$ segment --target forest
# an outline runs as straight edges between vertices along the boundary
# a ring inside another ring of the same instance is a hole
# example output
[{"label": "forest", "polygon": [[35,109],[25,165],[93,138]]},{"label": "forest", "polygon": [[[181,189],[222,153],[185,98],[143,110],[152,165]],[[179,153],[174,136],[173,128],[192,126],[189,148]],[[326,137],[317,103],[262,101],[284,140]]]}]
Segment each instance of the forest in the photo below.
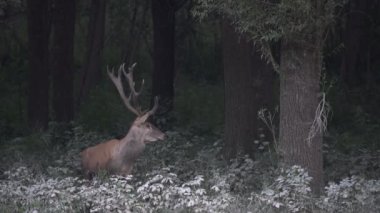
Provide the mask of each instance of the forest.
[{"label": "forest", "polygon": [[0,0],[0,212],[285,212],[380,212],[380,0],[88,0]]}]

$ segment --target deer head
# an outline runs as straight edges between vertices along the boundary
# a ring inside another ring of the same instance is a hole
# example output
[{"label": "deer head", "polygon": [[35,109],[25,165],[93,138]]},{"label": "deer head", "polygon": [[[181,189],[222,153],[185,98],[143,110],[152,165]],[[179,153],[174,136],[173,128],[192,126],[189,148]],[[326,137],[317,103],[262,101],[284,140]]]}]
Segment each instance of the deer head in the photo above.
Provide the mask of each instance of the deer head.
[{"label": "deer head", "polygon": [[[146,112],[142,111],[138,103],[138,98],[143,90],[144,84],[144,80],[142,80],[141,86],[138,92],[135,87],[135,83],[133,79],[133,73],[136,63],[129,68],[129,72],[126,74],[125,68],[125,64],[122,64],[116,73],[112,68],[111,72],[107,67],[107,72],[110,78],[114,84],[118,92],[126,107],[133,113],[137,116],[132,125],[129,131],[132,135],[136,135],[136,137],[143,137],[143,141],[146,143],[149,142],[153,142],[159,140],[163,140],[165,135],[159,129],[149,122],[148,123],[148,118],[153,115],[156,111],[158,107],[158,97],[155,97],[154,101],[154,105],[152,109]],[[122,74],[126,79],[129,86],[130,93],[128,97],[125,94],[122,82]]]}]

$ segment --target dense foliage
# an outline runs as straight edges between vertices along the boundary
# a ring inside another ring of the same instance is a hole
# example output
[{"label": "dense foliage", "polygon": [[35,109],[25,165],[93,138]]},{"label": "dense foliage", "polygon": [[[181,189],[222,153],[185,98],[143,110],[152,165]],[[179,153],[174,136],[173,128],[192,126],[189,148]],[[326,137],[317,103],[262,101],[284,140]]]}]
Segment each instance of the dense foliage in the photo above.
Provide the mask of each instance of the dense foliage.
[{"label": "dense foliage", "polygon": [[342,8],[347,1],[345,0],[329,0],[322,3],[316,3],[312,1],[304,1],[300,0],[294,1],[273,1],[267,0],[241,1],[225,0],[227,1],[207,0],[197,0],[198,5],[194,8],[193,13],[195,16],[202,20],[212,14],[218,14],[233,23],[236,30],[243,35],[246,35],[261,47],[261,52],[274,67],[278,72],[278,65],[272,52],[271,47],[274,43],[279,41],[280,39],[284,41],[290,39],[297,40],[305,45],[311,45],[310,40],[310,36],[316,31],[322,32],[324,39],[327,31],[335,23],[337,15],[337,11],[341,11]]}]

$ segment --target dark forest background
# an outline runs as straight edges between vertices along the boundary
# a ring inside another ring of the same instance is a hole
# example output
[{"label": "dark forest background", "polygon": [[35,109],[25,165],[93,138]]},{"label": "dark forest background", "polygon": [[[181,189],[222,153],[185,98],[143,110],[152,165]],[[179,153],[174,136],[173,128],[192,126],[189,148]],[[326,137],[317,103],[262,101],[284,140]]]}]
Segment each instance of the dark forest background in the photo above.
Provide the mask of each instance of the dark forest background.
[{"label": "dark forest background", "polygon": [[380,0],[316,1],[240,1],[236,3],[228,1],[162,0],[84,0],[80,1],[70,0],[0,0],[0,147],[14,146],[12,139],[48,132],[54,136],[50,147],[64,147],[76,127],[80,126],[86,131],[117,137],[127,134],[133,116],[125,108],[106,74],[107,67],[117,67],[124,63],[129,66],[137,62],[135,76],[137,82],[145,78],[144,106],[152,106],[154,96],[160,96],[160,106],[153,120],[163,131],[177,131],[186,130],[195,135],[220,137],[224,143],[218,153],[226,159],[232,159],[243,153],[255,159],[263,144],[276,153],[279,161],[289,165],[298,164],[310,169],[313,193],[319,194],[324,185],[323,169],[331,164],[322,158],[326,150],[337,150],[343,153],[352,153],[364,149],[376,152],[380,147]]},{"label": "dark forest background", "polygon": [[[106,74],[106,67],[117,67],[124,62],[128,67],[136,62],[137,79],[143,78],[148,82],[146,96],[148,106],[150,97],[160,95],[162,104],[161,115],[174,111],[179,120],[174,125],[187,125],[191,123],[204,122],[203,126],[210,128],[220,127],[223,121],[222,60],[220,25],[217,19],[200,24],[191,14],[192,2],[179,2],[177,6],[158,4],[156,18],[152,19],[153,7],[149,1],[130,1],[126,2],[112,1],[74,1],[57,4],[53,1],[42,1],[22,2],[4,1],[1,16],[1,77],[2,81],[1,134],[4,139],[28,134],[32,131],[46,129],[49,122],[66,123],[73,121],[92,130],[124,134],[128,124],[128,113],[124,109]],[[199,104],[204,100],[210,101],[206,107]],[[124,122],[123,127],[117,126]],[[194,118],[199,120],[190,121]]]}]

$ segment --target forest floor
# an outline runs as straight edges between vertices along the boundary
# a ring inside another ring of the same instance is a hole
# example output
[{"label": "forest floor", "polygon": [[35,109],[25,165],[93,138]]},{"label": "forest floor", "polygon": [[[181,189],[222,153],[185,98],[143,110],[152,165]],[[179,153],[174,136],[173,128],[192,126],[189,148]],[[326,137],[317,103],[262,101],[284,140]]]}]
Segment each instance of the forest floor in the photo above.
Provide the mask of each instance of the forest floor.
[{"label": "forest floor", "polygon": [[[91,180],[84,179],[81,173],[79,153],[84,148],[110,138],[107,136],[85,131],[80,127],[76,127],[68,134],[59,138],[50,133],[45,133],[9,140],[2,143],[0,151],[0,212],[164,212],[326,212],[380,212],[380,150],[353,149],[349,151],[339,152],[332,142],[325,146],[325,176],[326,186],[325,191],[318,199],[312,195],[309,187],[311,179],[303,169],[297,166],[282,168],[276,162],[276,155],[269,146],[263,146],[256,154],[254,159],[242,156],[227,162],[221,158],[222,142],[220,134],[199,134],[195,131],[181,129],[165,133],[169,136],[167,140],[150,144],[138,160],[132,174],[128,177],[112,176],[102,173]],[[65,142],[63,147],[54,144],[58,139]]]}]

